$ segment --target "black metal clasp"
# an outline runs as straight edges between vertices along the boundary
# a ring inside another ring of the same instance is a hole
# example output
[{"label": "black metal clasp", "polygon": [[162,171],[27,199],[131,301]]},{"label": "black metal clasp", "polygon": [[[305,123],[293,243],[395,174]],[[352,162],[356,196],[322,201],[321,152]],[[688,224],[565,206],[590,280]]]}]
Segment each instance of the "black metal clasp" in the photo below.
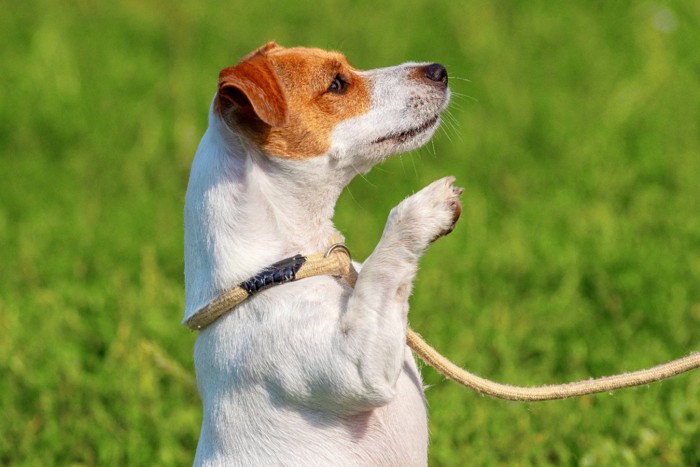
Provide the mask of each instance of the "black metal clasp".
[{"label": "black metal clasp", "polygon": [[247,280],[239,284],[250,296],[269,287],[294,280],[297,272],[306,261],[306,257],[300,255],[296,255],[292,257],[284,259],[266,268],[259,273]]}]

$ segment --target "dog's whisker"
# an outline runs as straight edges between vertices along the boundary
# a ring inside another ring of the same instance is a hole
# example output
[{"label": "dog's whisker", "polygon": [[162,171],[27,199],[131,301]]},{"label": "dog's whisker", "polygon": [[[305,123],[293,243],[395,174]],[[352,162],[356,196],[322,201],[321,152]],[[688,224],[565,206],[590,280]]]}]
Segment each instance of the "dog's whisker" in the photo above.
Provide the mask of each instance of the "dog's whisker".
[{"label": "dog's whisker", "polygon": [[414,170],[414,174],[418,179],[418,170],[414,159],[412,157],[411,159],[412,165]]},{"label": "dog's whisker", "polygon": [[454,101],[452,103],[451,101],[449,108],[446,110],[458,110],[461,112],[465,111],[464,110],[462,103],[461,103]]},{"label": "dog's whisker", "polygon": [[473,81],[469,79],[462,77],[450,75],[449,78],[449,80],[456,80],[463,81],[471,83]]},{"label": "dog's whisker", "polygon": [[450,143],[454,142],[452,140],[452,139],[451,135],[449,133],[446,128],[442,128],[441,130]]},{"label": "dog's whisker", "polygon": [[447,122],[446,123],[446,131],[450,131],[455,134],[459,137],[461,138],[461,132],[459,131],[458,124],[456,121],[449,121]]},{"label": "dog's whisker", "polygon": [[452,109],[446,109],[446,110],[443,114],[446,120],[455,123],[453,122],[457,122],[457,120],[452,111],[450,110]]},{"label": "dog's whisker", "polygon": [[359,176],[360,177],[368,184],[373,187],[377,186],[369,180],[363,172],[356,168],[355,164],[351,164],[352,167],[355,172],[355,176]]},{"label": "dog's whisker", "polygon": [[405,175],[406,171],[406,170],[404,162],[404,155],[400,155],[399,158],[399,162],[400,160],[402,170]]},{"label": "dog's whisker", "polygon": [[455,133],[461,138],[461,134],[458,130],[459,122],[453,114],[448,110],[443,114],[445,118],[444,121],[445,124],[443,130],[449,135],[448,129]]},{"label": "dog's whisker", "polygon": [[353,201],[357,206],[362,207],[362,206],[355,196],[350,186],[347,186],[346,189],[349,194],[349,195]]},{"label": "dog's whisker", "polygon": [[471,95],[455,92],[454,91],[451,93],[453,97],[459,100],[463,100],[465,99],[469,100],[473,102],[479,102],[479,100]]},{"label": "dog's whisker", "polygon": [[464,143],[464,140],[463,133],[459,131],[457,124],[453,124],[451,128],[453,132],[454,136],[455,134],[456,136],[460,142],[460,143]]}]

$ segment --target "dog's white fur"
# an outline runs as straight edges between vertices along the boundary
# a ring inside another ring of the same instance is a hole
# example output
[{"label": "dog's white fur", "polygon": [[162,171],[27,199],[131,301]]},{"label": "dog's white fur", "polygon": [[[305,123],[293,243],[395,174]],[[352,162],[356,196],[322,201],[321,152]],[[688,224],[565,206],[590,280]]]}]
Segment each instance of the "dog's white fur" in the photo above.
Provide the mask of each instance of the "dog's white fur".
[{"label": "dog's white fur", "polygon": [[[409,197],[392,210],[379,243],[362,267],[354,290],[342,280],[325,275],[271,288],[253,297],[199,333],[195,347],[195,367],[204,413],[195,465],[424,465],[427,460],[427,415],[420,374],[405,341],[409,295],[420,256],[431,241],[451,229],[459,212],[458,191],[446,177]],[[354,74],[371,89],[369,111],[339,123],[333,131],[329,149],[321,155],[297,161],[266,153],[221,116],[213,102],[208,127],[193,162],[185,203],[185,253],[186,303],[185,320],[223,290],[252,276],[269,264],[298,253],[309,254],[325,250],[329,237],[337,232],[331,221],[338,196],[351,179],[392,154],[421,146],[431,137],[439,122],[408,138],[377,139],[416,128],[439,115],[449,101],[449,89],[414,77],[423,64],[408,64]]]}]

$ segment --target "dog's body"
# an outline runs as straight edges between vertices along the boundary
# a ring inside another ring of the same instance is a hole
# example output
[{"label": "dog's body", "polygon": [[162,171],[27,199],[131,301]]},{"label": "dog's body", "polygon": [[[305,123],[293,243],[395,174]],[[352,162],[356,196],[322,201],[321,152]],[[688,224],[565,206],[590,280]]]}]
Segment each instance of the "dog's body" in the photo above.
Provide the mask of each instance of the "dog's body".
[{"label": "dog's body", "polygon": [[[427,416],[420,375],[405,342],[409,296],[419,257],[432,240],[450,231],[459,214],[458,190],[448,178],[437,181],[393,208],[379,244],[361,268],[355,288],[332,276],[318,276],[272,288],[252,297],[199,333],[195,348],[195,364],[204,413],[195,464],[212,465],[425,465],[427,458]],[[330,237],[338,234],[331,221],[337,197],[353,177],[393,154],[421,146],[430,138],[449,99],[446,71],[441,65],[411,64],[363,72],[351,68],[342,55],[315,49],[284,48],[271,43],[221,72],[218,91],[210,110],[209,127],[200,144],[192,167],[185,208],[186,319],[221,292],[285,257],[326,251]]]}]

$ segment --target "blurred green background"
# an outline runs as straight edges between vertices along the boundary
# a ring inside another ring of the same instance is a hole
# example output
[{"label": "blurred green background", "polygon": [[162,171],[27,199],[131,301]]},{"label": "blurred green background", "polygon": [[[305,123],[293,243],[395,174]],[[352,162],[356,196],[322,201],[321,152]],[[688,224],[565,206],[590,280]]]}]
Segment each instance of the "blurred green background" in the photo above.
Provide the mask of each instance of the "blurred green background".
[{"label": "blurred green background", "polygon": [[[182,209],[190,162],[203,130],[218,71],[267,40],[342,50],[356,67],[365,69],[411,61],[438,61],[448,66],[454,97],[441,131],[424,149],[395,158],[353,182],[338,204],[336,219],[357,259],[367,257],[378,239],[389,209],[404,197],[442,175],[453,174],[464,189],[462,218],[454,233],[433,246],[424,259],[412,299],[411,325],[444,353],[476,373],[516,385],[552,383],[641,368],[700,349],[700,2],[422,1],[223,2],[140,0],[107,2],[5,1],[0,25],[0,465],[186,465],[193,460],[201,414],[191,366],[194,335],[179,325],[183,308]],[[425,370],[431,412],[431,465],[700,465],[700,372],[641,388],[565,401],[525,404],[486,399]]]}]

